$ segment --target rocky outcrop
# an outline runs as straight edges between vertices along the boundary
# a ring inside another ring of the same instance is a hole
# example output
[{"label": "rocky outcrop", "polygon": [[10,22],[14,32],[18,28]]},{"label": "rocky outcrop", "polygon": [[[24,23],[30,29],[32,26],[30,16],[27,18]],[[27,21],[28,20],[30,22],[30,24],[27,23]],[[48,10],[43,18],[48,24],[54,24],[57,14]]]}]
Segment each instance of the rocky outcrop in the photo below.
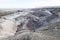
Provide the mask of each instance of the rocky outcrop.
[{"label": "rocky outcrop", "polygon": [[[2,14],[0,19],[1,19],[1,20],[0,20],[1,24],[0,26],[2,27],[0,27],[3,34],[2,35],[4,35],[4,37],[7,37],[0,40],[59,40],[60,38],[60,30],[59,32],[60,28],[60,14],[59,16],[60,10],[59,9],[53,8],[38,8],[40,9],[37,8],[35,9],[28,9],[24,10],[26,9],[22,10],[18,10],[11,14],[3,15],[2,17]],[[3,19],[2,23],[1,21],[2,19]],[[3,29],[2,30],[2,28],[3,28]],[[5,33],[4,34],[4,32],[5,32]],[[6,34],[7,35],[5,35],[5,34]],[[1,34],[0,34],[0,35],[1,35]]]}]

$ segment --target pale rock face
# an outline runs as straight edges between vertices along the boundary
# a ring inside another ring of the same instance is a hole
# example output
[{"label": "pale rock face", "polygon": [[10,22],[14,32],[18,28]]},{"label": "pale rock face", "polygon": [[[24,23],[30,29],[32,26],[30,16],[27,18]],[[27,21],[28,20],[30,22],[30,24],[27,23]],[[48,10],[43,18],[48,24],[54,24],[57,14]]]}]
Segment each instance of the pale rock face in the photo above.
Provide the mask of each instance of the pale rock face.
[{"label": "pale rock face", "polygon": [[15,21],[9,20],[5,20],[4,22],[0,23],[0,38],[5,38],[9,36],[13,36],[16,32],[17,28]]}]

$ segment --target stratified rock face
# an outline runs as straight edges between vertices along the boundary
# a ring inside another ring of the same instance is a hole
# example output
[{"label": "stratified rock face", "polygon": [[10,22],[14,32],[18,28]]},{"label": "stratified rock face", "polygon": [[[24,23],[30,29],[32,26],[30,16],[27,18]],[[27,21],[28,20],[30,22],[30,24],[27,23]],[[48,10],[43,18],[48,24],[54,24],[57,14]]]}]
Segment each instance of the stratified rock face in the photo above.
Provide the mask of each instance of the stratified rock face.
[{"label": "stratified rock face", "polygon": [[[4,12],[0,17],[1,20],[0,20],[0,30],[1,32],[0,32],[0,36],[1,38],[6,38],[6,39],[4,39],[4,40],[60,40],[60,31],[59,31],[60,30],[60,14],[59,13],[60,13],[59,7],[58,9],[57,8],[36,8],[36,9],[24,9],[24,10],[16,10],[14,12],[11,12],[9,11],[9,13],[7,15],[2,15],[5,14]],[[2,21],[1,21],[2,20]],[[2,39],[3,40],[3,39]]]}]

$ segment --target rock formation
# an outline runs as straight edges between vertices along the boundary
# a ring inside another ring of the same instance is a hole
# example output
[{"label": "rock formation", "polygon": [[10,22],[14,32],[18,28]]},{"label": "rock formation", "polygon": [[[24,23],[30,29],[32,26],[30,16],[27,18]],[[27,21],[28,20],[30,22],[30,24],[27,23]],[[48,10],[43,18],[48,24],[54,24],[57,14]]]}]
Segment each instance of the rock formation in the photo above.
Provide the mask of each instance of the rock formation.
[{"label": "rock formation", "polygon": [[[19,10],[15,10],[10,12],[10,11],[7,11],[7,13],[5,13],[5,10],[4,13],[2,12],[3,14],[0,16],[0,30],[1,32],[0,32],[0,40],[60,40],[60,31],[59,31],[60,30],[60,14],[59,13],[60,13],[60,8],[33,8],[33,9],[23,9],[23,10],[21,10],[19,9]],[[0,13],[1,14],[1,13]],[[8,14],[7,14],[8,13]],[[6,14],[6,15],[5,15]]]}]

